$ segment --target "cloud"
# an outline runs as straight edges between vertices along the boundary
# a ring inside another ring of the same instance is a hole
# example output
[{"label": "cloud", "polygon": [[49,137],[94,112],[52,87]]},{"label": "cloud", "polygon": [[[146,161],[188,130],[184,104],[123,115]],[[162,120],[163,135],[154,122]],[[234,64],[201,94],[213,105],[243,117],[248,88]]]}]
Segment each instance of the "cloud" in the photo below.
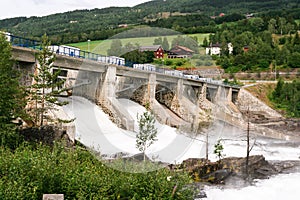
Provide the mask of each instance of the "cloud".
[{"label": "cloud", "polygon": [[33,0],[33,3],[36,5],[47,4],[47,0]]},{"label": "cloud", "polygon": [[131,6],[136,5],[143,2],[150,1],[148,0],[10,0],[1,2],[0,11],[0,20],[6,18],[25,16],[29,17],[32,16],[43,16],[51,14],[65,12],[74,10],[79,9],[86,9],[101,8],[113,6]]},{"label": "cloud", "polygon": [[92,7],[90,8],[96,7],[99,3],[99,1],[95,0],[66,0],[64,1],[59,1],[60,4],[63,4],[63,6],[76,7],[81,7],[83,8],[88,7]]}]

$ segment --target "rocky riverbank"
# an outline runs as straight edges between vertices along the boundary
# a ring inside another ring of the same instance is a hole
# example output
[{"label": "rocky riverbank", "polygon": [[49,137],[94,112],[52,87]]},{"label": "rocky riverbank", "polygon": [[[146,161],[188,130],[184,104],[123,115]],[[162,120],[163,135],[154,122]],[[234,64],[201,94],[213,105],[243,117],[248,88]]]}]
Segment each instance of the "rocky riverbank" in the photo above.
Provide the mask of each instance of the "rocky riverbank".
[{"label": "rocky riverbank", "polygon": [[217,162],[211,162],[204,159],[188,159],[184,161],[181,165],[177,166],[180,169],[187,170],[191,174],[195,181],[196,182],[190,186],[196,189],[198,192],[194,199],[206,199],[207,195],[205,190],[206,186],[217,186],[224,189],[231,189],[235,188],[237,189],[249,186],[254,184],[257,180],[262,179],[267,179],[276,175],[287,173],[294,173],[300,171],[300,161],[266,161],[263,155],[261,155],[249,156],[249,162],[248,173],[246,173],[245,164],[246,158],[233,157],[225,158]]},{"label": "rocky riverbank", "polygon": [[215,184],[225,184],[227,179],[234,176],[242,178],[252,179],[262,179],[267,178],[272,175],[277,174],[281,172],[286,168],[292,168],[294,165],[294,163],[290,163],[286,164],[280,162],[274,163],[267,162],[263,155],[255,155],[249,157],[248,174],[246,171],[246,158],[236,157],[231,157],[225,158],[215,162],[208,161],[204,159],[192,158],[188,159],[184,161],[179,165],[169,165],[171,170],[183,170],[188,171],[196,182],[207,182]]}]

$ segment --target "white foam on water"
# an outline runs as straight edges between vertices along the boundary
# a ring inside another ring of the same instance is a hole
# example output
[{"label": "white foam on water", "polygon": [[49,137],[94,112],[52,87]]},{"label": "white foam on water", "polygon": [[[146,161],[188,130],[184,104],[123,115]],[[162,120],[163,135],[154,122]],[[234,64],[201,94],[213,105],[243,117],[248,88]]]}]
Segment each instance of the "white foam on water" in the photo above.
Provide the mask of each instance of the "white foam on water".
[{"label": "white foam on water", "polygon": [[[136,141],[135,137],[136,133],[124,130],[119,128],[110,120],[108,115],[103,112],[99,107],[86,99],[74,96],[69,99],[71,99],[70,103],[63,107],[70,117],[75,117],[76,133],[76,139],[83,143],[83,144],[100,152],[105,155],[109,154],[113,154],[121,152],[131,155],[140,153],[135,145]],[[181,162],[188,158],[195,157],[197,158],[201,156],[200,153],[203,143],[181,134],[178,134],[176,129],[156,122],[156,126],[158,130],[157,140],[154,144],[150,146],[146,153],[147,153],[149,157],[155,157],[156,159],[164,162],[175,163]],[[135,127],[138,128],[137,114],[141,115],[145,110],[145,108],[134,102],[124,99],[120,99],[119,101],[130,114],[133,119],[135,119]]]},{"label": "white foam on water", "polygon": [[269,179],[262,180],[258,180],[254,185],[239,189],[219,189],[211,187],[206,188],[205,190],[208,197],[207,200],[266,200],[295,200],[300,199],[300,191],[299,187],[300,183],[300,173],[296,173],[292,174],[283,174],[276,176],[272,177]]},{"label": "white foam on water", "polygon": [[[276,145],[272,145],[276,139],[268,139],[267,141],[262,138],[258,138],[255,143],[256,143],[250,153],[250,155],[263,155],[266,159],[267,160],[299,160],[300,156],[300,149],[298,145],[298,147],[285,145],[285,146]],[[228,140],[223,142],[224,150],[223,152],[226,156],[227,157],[231,156],[236,157],[245,157],[246,155],[246,141],[232,141]],[[253,145],[253,141],[251,141],[251,145]]]},{"label": "white foam on water", "polygon": [[[71,102],[63,108],[71,118],[76,118],[75,122],[76,128],[76,139],[89,147],[101,152],[101,154],[113,154],[122,152],[131,155],[140,153],[135,145],[136,141],[135,137],[138,131],[137,114],[141,115],[145,111],[144,107],[136,103],[126,99],[118,99],[119,103],[124,107],[135,121],[135,132],[127,131],[119,128],[110,120],[109,116],[102,111],[99,107],[83,97],[78,97],[74,96],[69,98]],[[156,122],[156,126],[158,130],[157,141],[147,149],[146,153],[150,157],[154,157],[158,160],[171,163],[179,163],[188,158],[201,158],[205,157],[205,151],[204,136],[200,136],[195,139],[178,133],[176,129]],[[258,138],[256,143],[261,145],[255,145],[250,155],[264,155],[267,160],[299,160],[300,154],[300,149],[293,146],[277,145],[268,145],[272,143],[276,144],[277,140]],[[246,142],[232,136],[227,140],[223,141],[225,157],[235,156],[238,157],[246,157]],[[214,132],[221,132],[216,135],[221,138],[229,135],[237,130],[226,129],[224,126],[215,125]],[[217,160],[216,156],[213,154],[214,146],[218,138],[212,138],[209,148],[209,159],[213,161]]]}]

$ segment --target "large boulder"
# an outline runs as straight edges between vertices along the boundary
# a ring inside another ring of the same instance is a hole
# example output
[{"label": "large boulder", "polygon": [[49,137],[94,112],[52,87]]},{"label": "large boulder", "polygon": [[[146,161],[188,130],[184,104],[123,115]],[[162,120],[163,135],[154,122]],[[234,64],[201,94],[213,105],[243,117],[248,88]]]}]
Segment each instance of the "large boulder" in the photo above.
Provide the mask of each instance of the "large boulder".
[{"label": "large boulder", "polygon": [[255,155],[249,157],[248,172],[247,174],[246,169],[246,158],[242,157],[230,157],[222,159],[222,161],[223,167],[231,169],[236,175],[247,176],[251,177],[252,178],[267,178],[272,175],[277,174],[278,172],[274,167],[274,166],[267,161],[265,159],[263,155]]},{"label": "large boulder", "polygon": [[40,142],[44,144],[52,146],[54,143],[54,141],[64,141],[67,146],[73,146],[74,144],[72,140],[69,137],[65,130],[62,129],[56,126],[50,125],[46,125],[48,126],[36,127],[32,127],[20,130],[20,134],[23,136],[26,141],[40,143]]}]

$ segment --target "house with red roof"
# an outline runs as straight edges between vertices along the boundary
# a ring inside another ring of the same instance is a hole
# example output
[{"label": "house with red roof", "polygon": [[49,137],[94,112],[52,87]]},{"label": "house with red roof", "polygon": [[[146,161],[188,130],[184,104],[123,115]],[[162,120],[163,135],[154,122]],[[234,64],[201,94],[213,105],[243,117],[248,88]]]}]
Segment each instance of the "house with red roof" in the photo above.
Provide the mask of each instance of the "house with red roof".
[{"label": "house with red roof", "polygon": [[146,51],[153,52],[154,56],[154,58],[161,59],[163,58],[164,54],[164,50],[161,45],[154,45],[150,46],[141,46],[139,49],[140,52],[144,52]]},{"label": "house with red roof", "polygon": [[168,53],[168,58],[187,58],[192,57],[195,52],[192,50],[186,47],[177,45],[171,49]]}]

